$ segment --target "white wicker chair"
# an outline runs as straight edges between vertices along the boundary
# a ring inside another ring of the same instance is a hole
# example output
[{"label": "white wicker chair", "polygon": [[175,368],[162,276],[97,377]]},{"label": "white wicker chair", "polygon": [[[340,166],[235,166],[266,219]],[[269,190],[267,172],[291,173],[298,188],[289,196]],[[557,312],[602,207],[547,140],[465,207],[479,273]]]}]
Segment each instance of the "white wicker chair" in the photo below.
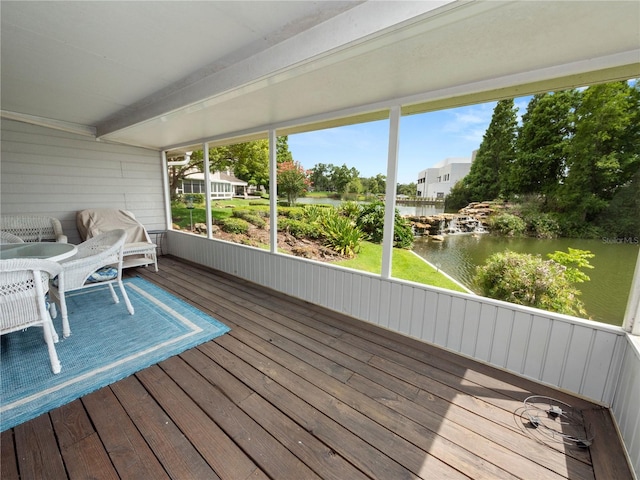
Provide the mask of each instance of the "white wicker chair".
[{"label": "white wicker chair", "polygon": [[9,244],[24,243],[22,239],[16,235],[13,234],[9,232],[1,231],[0,232],[0,244]]},{"label": "white wicker chair", "polygon": [[58,339],[49,312],[47,311],[45,295],[49,289],[49,279],[62,272],[62,268],[58,263],[47,260],[35,259],[0,260],[0,335],[24,329],[31,326],[38,326],[43,327],[45,341],[47,345],[52,372],[57,375],[61,370],[61,366],[54,344]]},{"label": "white wicker chair", "polygon": [[67,237],[64,235],[60,221],[53,217],[29,215],[3,215],[0,219],[0,230],[11,233],[19,237],[25,242],[53,241],[67,243]]},{"label": "white wicker chair", "polygon": [[[99,286],[108,285],[114,302],[119,303],[118,297],[113,287],[113,283],[117,283],[124,299],[127,308],[130,314],[134,315],[134,309],[125,290],[122,277],[123,248],[127,233],[121,229],[117,229],[100,234],[78,245],[76,255],[67,260],[62,261],[63,274],[58,277],[57,281],[51,282],[50,295],[51,303],[50,307],[53,319],[57,316],[55,304],[59,304],[62,316],[63,336],[67,337],[71,334],[70,330],[65,299],[65,294],[72,291]],[[97,270],[111,265],[118,272],[113,275],[103,278],[94,278]]]}]

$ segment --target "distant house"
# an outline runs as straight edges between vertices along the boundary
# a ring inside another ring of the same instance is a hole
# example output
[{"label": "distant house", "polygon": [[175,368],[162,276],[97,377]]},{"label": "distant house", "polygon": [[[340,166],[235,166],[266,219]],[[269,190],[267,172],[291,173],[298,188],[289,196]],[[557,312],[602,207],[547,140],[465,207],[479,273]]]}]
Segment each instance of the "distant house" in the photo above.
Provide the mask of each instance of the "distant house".
[{"label": "distant house", "polygon": [[[216,172],[211,174],[210,178],[211,182],[211,199],[227,199],[235,197],[242,197],[246,196],[248,183],[232,175],[231,172]],[[202,194],[206,194],[204,172],[197,172],[185,176],[177,190],[177,194],[188,194],[193,193]]]},{"label": "distant house", "polygon": [[418,175],[417,186],[417,196],[429,198],[444,198],[450,191],[457,181],[461,179],[469,173],[472,162],[475,157],[476,151],[474,151],[471,158],[448,158],[427,169],[420,171]]}]

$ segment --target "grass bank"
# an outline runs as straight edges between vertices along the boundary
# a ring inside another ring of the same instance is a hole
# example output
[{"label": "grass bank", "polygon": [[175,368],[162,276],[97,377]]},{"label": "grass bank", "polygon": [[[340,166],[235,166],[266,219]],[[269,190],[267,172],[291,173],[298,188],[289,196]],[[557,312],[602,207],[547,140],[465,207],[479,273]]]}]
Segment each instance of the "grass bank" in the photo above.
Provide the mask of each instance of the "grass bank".
[{"label": "grass bank", "polygon": [[[396,278],[456,291],[463,292],[467,291],[455,282],[435,269],[412,252],[407,250],[394,248],[392,260],[392,276]],[[382,245],[368,242],[363,242],[361,249],[357,256],[352,259],[333,262],[333,264],[377,274],[381,274],[382,252]]]}]

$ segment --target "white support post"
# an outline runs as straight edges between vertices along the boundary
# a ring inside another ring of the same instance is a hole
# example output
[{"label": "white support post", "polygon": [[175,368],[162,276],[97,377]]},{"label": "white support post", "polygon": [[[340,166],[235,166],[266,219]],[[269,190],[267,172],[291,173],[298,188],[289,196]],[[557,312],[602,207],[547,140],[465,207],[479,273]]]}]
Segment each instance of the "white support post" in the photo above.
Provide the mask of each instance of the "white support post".
[{"label": "white support post", "polygon": [[278,240],[277,231],[277,159],[276,155],[277,151],[277,144],[276,131],[272,129],[269,132],[269,187],[270,209],[270,253],[277,253],[277,241]]},{"label": "white support post", "polygon": [[205,187],[205,200],[206,218],[207,238],[212,240],[213,236],[212,225],[211,202],[211,189],[210,170],[209,149],[209,145],[207,141],[203,145],[203,164]]},{"label": "white support post", "polygon": [[636,260],[636,265],[633,278],[625,315],[623,326],[624,329],[634,335],[640,335],[640,251]]},{"label": "white support post", "polygon": [[399,123],[401,110],[399,106],[395,106],[390,109],[389,139],[385,204],[385,210],[383,240],[383,248],[381,277],[387,279],[391,277],[392,263],[392,256],[394,240],[395,205],[396,195],[397,169],[399,142]]},{"label": "white support post", "polygon": [[168,162],[167,158],[166,151],[161,151],[162,172],[163,188],[163,192],[165,203],[165,217],[166,229],[170,230],[173,224],[171,212],[171,196],[168,173]]}]

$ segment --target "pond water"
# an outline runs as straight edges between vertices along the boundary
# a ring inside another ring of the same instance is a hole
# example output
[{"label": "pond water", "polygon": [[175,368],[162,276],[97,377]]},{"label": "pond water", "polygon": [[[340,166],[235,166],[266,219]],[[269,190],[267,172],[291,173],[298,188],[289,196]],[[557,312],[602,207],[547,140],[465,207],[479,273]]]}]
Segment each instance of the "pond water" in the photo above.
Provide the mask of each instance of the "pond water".
[{"label": "pond water", "polygon": [[[614,243],[601,240],[567,239],[504,238],[486,235],[446,235],[443,242],[430,241],[427,237],[417,238],[413,251],[469,288],[473,289],[472,280],[476,266],[484,264],[489,255],[509,249],[519,253],[539,254],[543,257],[557,250],[566,251],[568,247],[591,251],[596,256],[589,261],[595,268],[585,272],[591,277],[590,281],[578,285],[586,311],[591,319],[620,326],[623,320],[637,257],[640,249],[637,244],[627,243]],[[443,212],[442,208],[428,205],[416,206],[396,205],[402,215],[432,215]],[[297,203],[340,205],[341,201],[332,199],[298,198]]]}]

